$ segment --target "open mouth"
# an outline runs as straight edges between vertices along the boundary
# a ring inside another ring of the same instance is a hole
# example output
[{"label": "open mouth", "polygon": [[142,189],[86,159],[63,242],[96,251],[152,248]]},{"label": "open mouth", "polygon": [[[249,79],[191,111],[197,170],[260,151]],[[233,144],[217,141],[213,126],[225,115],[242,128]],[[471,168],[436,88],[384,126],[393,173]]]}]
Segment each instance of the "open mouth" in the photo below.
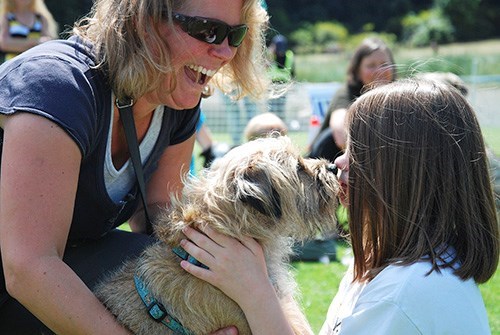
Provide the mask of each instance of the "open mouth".
[{"label": "open mouth", "polygon": [[201,66],[193,65],[188,65],[190,66],[186,66],[186,72],[188,77],[194,82],[199,84],[200,85],[206,85],[207,82],[215,75],[216,71],[207,69]]}]

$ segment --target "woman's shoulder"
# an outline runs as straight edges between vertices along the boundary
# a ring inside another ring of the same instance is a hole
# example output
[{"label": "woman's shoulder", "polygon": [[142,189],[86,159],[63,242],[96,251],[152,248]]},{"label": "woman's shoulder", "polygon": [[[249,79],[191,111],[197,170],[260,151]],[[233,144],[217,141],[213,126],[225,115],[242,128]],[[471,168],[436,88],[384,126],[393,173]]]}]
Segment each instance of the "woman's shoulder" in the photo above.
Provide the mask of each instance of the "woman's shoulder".
[{"label": "woman's shoulder", "polygon": [[11,114],[20,110],[44,116],[56,122],[78,139],[84,153],[92,145],[94,136],[103,125],[103,110],[110,108],[110,89],[104,76],[101,72],[93,69],[93,61],[86,49],[80,42],[68,40],[56,40],[43,43],[5,63],[0,68],[0,114]]}]

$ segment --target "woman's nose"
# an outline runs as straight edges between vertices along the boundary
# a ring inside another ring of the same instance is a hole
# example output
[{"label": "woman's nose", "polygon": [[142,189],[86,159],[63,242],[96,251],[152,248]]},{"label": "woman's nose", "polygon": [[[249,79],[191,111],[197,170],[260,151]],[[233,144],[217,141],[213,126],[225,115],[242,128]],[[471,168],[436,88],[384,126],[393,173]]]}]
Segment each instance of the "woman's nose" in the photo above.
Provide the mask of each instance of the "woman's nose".
[{"label": "woman's nose", "polygon": [[227,37],[221,44],[212,44],[209,52],[211,56],[217,57],[225,62],[229,62],[235,55],[237,51],[237,48],[229,46]]}]

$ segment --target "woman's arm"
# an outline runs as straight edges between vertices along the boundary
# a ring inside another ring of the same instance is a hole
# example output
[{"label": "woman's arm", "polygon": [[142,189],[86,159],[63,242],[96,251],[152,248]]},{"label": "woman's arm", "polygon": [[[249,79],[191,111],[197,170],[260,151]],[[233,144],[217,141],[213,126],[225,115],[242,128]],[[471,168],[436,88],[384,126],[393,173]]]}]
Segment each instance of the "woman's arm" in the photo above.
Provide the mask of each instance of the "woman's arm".
[{"label": "woman's arm", "polygon": [[184,232],[190,241],[184,240],[180,243],[186,251],[208,267],[208,270],[194,265],[188,262],[182,261],[181,266],[187,271],[200,279],[204,280],[220,289],[240,306],[244,312],[253,334],[278,334],[282,335],[293,334],[292,328],[283,311],[273,286],[269,280],[263,253],[261,246],[253,238],[245,238],[240,241],[218,233],[207,227],[203,227],[203,231],[207,236],[191,228],[186,228]]},{"label": "woman's arm", "polygon": [[[183,186],[182,178],[189,172],[189,167],[192,155],[195,138],[195,134],[187,140],[181,143],[174,145],[168,147],[163,154],[159,162],[158,167],[148,183],[146,193],[147,193],[148,209],[151,219],[168,204],[170,203],[171,194],[179,194]],[[145,219],[142,205],[128,222],[133,232],[145,232]]]},{"label": "woman's arm", "polygon": [[52,122],[42,117],[31,114],[19,112],[11,116],[3,117],[4,139],[0,183],[0,244],[7,289],[9,293],[52,330],[59,334],[128,334],[120,325],[79,278],[62,260],[71,222],[79,172],[82,157],[78,147],[68,134]]}]

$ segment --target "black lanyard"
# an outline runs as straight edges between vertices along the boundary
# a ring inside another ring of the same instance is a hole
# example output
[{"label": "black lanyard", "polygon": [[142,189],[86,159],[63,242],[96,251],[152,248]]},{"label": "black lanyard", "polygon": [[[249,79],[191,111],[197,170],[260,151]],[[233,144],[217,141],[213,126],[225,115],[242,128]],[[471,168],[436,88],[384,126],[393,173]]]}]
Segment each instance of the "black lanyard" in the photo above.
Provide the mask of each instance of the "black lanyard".
[{"label": "black lanyard", "polygon": [[125,135],[131,158],[135,174],[139,187],[139,192],[141,196],[146,223],[146,232],[151,235],[152,231],[152,226],[148,211],[143,169],[140,157],[140,154],[135,125],[133,117],[132,107],[135,102],[130,98],[125,98],[121,100],[116,98],[116,105],[118,108],[120,116],[124,129]]}]

